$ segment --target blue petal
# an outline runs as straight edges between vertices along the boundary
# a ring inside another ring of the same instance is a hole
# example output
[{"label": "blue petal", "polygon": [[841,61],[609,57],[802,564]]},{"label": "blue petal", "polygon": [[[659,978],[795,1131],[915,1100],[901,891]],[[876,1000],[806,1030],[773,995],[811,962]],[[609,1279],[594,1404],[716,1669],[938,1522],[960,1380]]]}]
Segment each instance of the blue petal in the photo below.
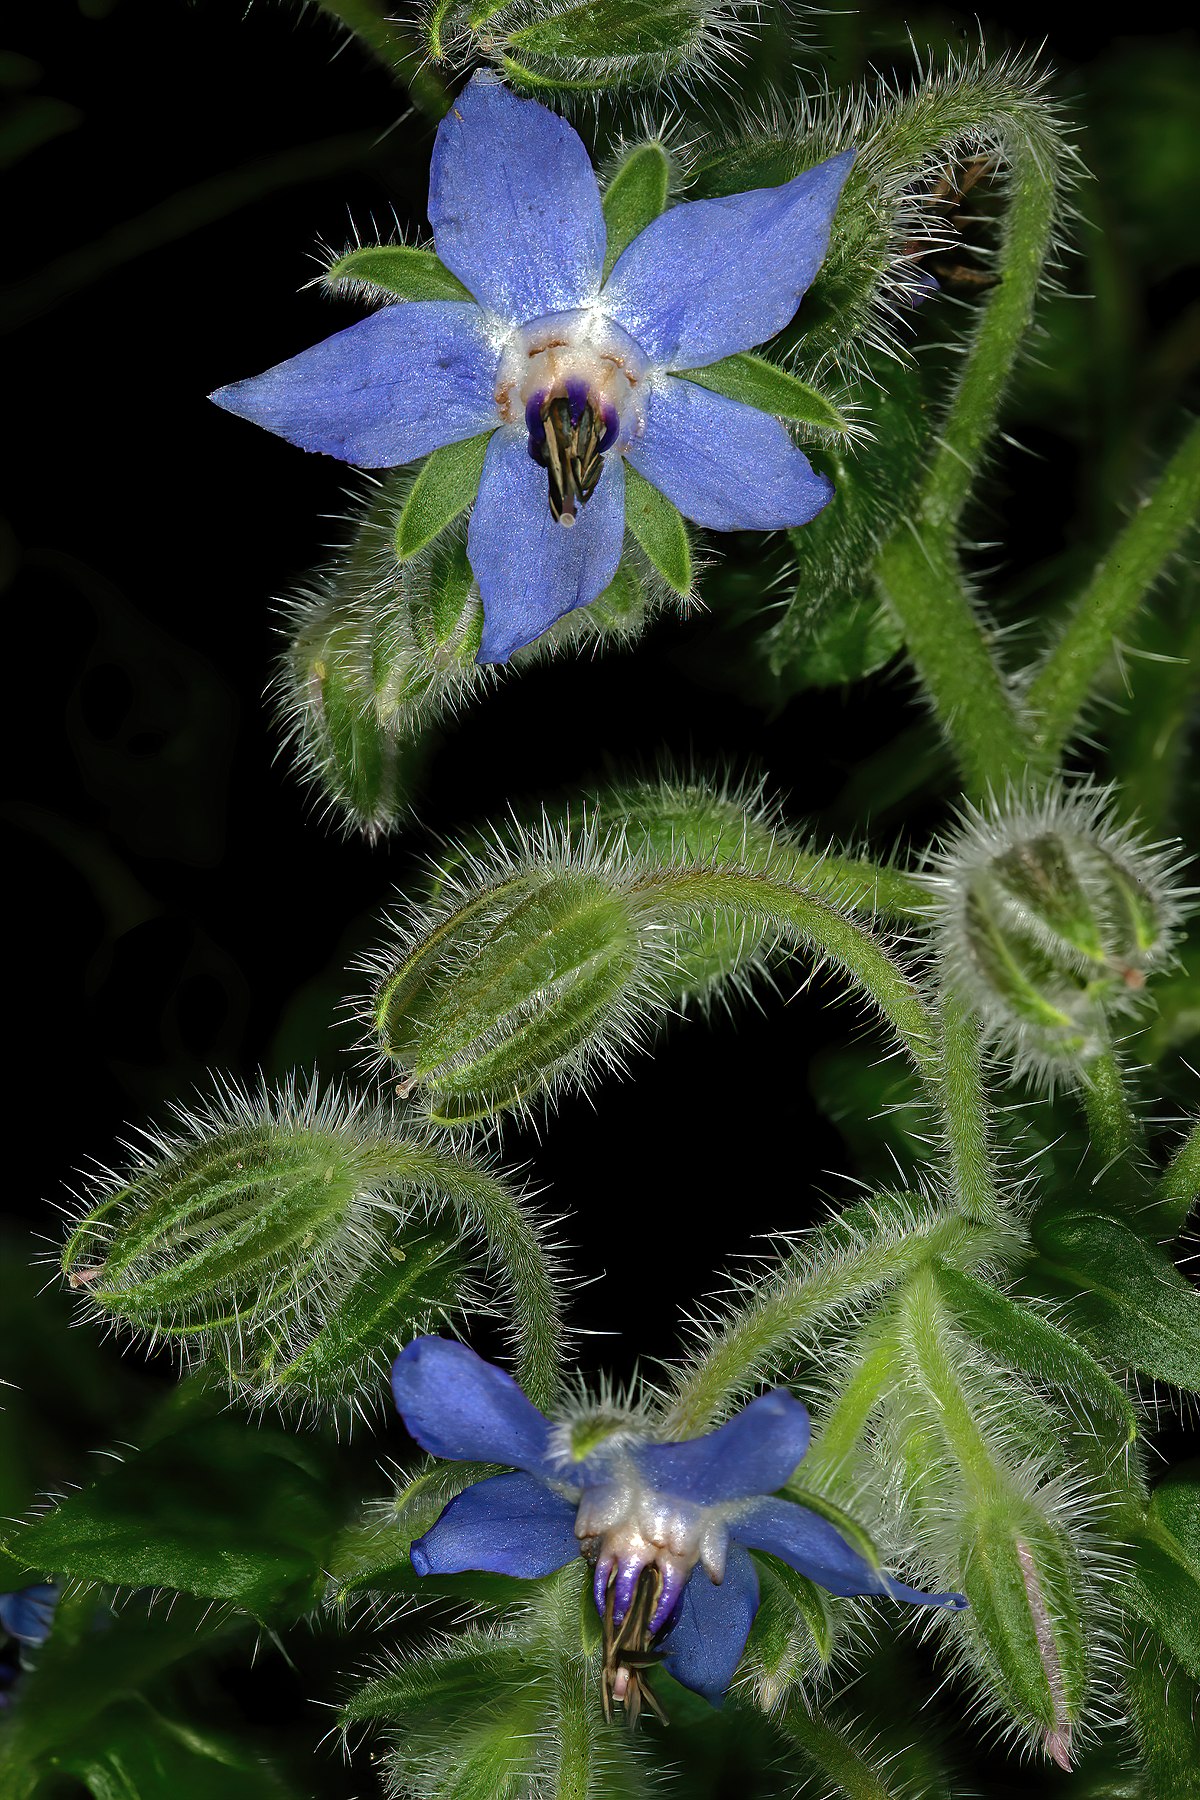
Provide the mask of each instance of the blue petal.
[{"label": "blue petal", "polygon": [[927,1594],[910,1587],[883,1572],[861,1555],[826,1518],[802,1506],[785,1500],[765,1499],[754,1502],[729,1523],[731,1535],[741,1544],[773,1554],[827,1591],[841,1596],[884,1595],[913,1604],[959,1610],[968,1604],[963,1596],[955,1593]]},{"label": "blue petal", "polygon": [[776,418],[687,381],[668,378],[649,395],[644,434],[628,451],[631,464],[695,523],[717,530],[762,530],[800,526],[809,522],[831,499],[835,490],[827,478],[816,473]]},{"label": "blue petal", "polygon": [[406,1427],[420,1446],[434,1455],[452,1460],[473,1460],[508,1464],[536,1475],[554,1475],[555,1464],[550,1454],[551,1426],[511,1377],[458,1342],[433,1336],[412,1340],[397,1357],[392,1370],[393,1394]]},{"label": "blue petal", "polygon": [[788,325],[824,257],[838,200],[855,154],[851,150],[820,164],[785,185],[677,205],[651,222],[620,256],[603,291],[602,308],[631,334],[651,358],[670,369],[696,368],[760,344]]},{"label": "blue petal", "polygon": [[412,1544],[410,1554],[413,1568],[419,1576],[457,1573],[471,1569],[531,1579],[552,1573],[578,1558],[582,1552],[574,1531],[575,1507],[529,1474],[519,1473],[494,1477],[471,1486],[449,1503],[432,1528]]},{"label": "blue petal", "polygon": [[751,1496],[769,1494],[784,1485],[807,1452],[810,1435],[809,1415],[803,1404],[785,1389],[777,1389],[753,1401],[725,1425],[703,1437],[672,1444],[651,1444],[635,1451],[637,1465],[645,1480],[660,1492],[705,1505]]},{"label": "blue petal", "polygon": [[470,302],[416,302],[391,305],[256,377],[221,388],[209,397],[225,410],[248,419],[309,451],[318,451],[367,468],[393,467],[423,456],[441,446],[479,434],[498,424],[493,388],[498,358],[479,309]]},{"label": "blue petal", "polygon": [[575,525],[569,529],[555,522],[549,510],[547,475],[529,456],[524,429],[497,431],[487,451],[478,498],[469,525],[468,554],[482,597],[486,625],[477,659],[481,663],[501,663],[545,632],[557,618],[596,599],[611,582],[620,559],[624,532],[624,471],[619,456],[609,456],[594,494],[579,509]]},{"label": "blue petal", "polygon": [[42,1643],[50,1636],[58,1594],[57,1586],[50,1584],[38,1584],[13,1593],[0,1594],[0,1627],[10,1635],[25,1643],[37,1645]]},{"label": "blue petal", "polygon": [[586,150],[573,128],[540,104],[516,98],[489,73],[477,73],[439,124],[431,165],[429,212],[438,257],[485,307],[513,324],[578,307],[594,299],[599,289],[606,246],[606,230],[596,181]]},{"label": "blue petal", "polygon": [[750,1556],[731,1543],[723,1583],[715,1586],[699,1566],[690,1579],[675,1620],[662,1639],[664,1667],[674,1679],[719,1706],[734,1676],[759,1604],[759,1582]]}]

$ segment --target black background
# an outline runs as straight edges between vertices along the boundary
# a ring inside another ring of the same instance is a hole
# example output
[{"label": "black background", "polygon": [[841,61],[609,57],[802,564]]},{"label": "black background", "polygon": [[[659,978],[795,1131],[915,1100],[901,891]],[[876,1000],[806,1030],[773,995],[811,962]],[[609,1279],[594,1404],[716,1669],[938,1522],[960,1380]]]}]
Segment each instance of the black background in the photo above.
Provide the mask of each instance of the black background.
[{"label": "black background", "polygon": [[[50,1204],[88,1157],[111,1158],[119,1133],[206,1084],[205,1071],[349,1070],[348,1034],[330,1026],[352,956],[374,939],[377,912],[432,838],[664,750],[702,764],[762,768],[820,834],[873,832],[888,847],[898,821],[849,782],[855,767],[922,716],[906,677],[893,671],[852,692],[809,693],[768,717],[719,685],[720,622],[663,620],[633,654],[559,662],[507,682],[446,732],[414,828],[373,850],[320,824],[283,759],[262,691],[277,649],[271,606],[336,542],[350,471],[299,452],[208,405],[207,391],[289,356],[357,315],[309,289],[318,240],[340,246],[356,226],[423,230],[430,127],[404,113],[388,77],[312,12],[226,0],[123,0],[108,8],[46,3],[9,23],[7,43],[42,67],[40,90],[76,109],[75,126],[36,151],[7,180],[4,407],[12,461],[0,538],[8,733],[7,1164],[3,1204],[22,1233],[55,1230]],[[854,1026],[785,968],[777,996],[674,1028],[625,1080],[564,1104],[542,1136],[511,1134],[504,1145],[562,1212],[580,1282],[573,1321],[587,1332],[580,1361],[627,1377],[637,1358],[671,1354],[681,1310],[711,1288],[711,1271],[848,1194],[851,1155],[810,1094],[809,1069]],[[1060,547],[1079,449],[1067,435],[1051,442],[1057,484],[1032,457],[1005,452],[995,478],[1013,521],[1005,556],[1016,571]],[[1045,33],[1068,95],[1091,59],[1122,54],[1103,19],[1004,7],[989,42],[1035,45]],[[219,178],[312,144],[310,172],[230,208]],[[135,255],[114,232],[160,207],[134,236]],[[970,46],[978,27],[965,15],[951,27]],[[395,1424],[379,1445],[400,1448]]]}]

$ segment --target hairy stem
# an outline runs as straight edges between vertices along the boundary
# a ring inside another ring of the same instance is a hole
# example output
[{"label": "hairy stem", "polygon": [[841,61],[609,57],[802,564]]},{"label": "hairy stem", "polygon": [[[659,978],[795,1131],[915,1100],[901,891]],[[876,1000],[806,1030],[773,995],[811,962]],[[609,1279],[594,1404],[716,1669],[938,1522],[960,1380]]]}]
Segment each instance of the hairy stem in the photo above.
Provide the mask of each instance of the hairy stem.
[{"label": "hairy stem", "polygon": [[759,1282],[710,1329],[692,1357],[677,1371],[664,1425],[665,1435],[688,1437],[712,1428],[734,1402],[792,1363],[811,1334],[852,1307],[864,1312],[867,1302],[933,1256],[966,1266],[985,1258],[993,1242],[987,1231],[960,1218],[928,1215],[910,1219],[903,1232],[866,1241],[804,1245],[768,1279]]},{"label": "hairy stem", "polygon": [[1137,511],[1100,562],[1089,583],[1072,607],[1067,624],[1028,688],[1027,707],[1033,719],[1032,734],[1041,764],[1051,770],[1057,763],[1098,680],[1111,659],[1118,634],[1129,627],[1142,602],[1200,516],[1200,421],[1194,423],[1164,470],[1153,493]]},{"label": "hairy stem", "polygon": [[925,535],[919,519],[906,522],[881,550],[875,567],[880,588],[904,630],[907,651],[959,764],[968,791],[977,796],[1002,789],[1007,778],[1018,775],[1029,760],[1029,747],[1020,719],[964,585],[952,551],[935,537]]},{"label": "hairy stem", "polygon": [[872,1766],[847,1732],[824,1715],[809,1711],[803,1697],[789,1699],[778,1719],[779,1728],[801,1753],[805,1762],[818,1772],[826,1791],[833,1791],[847,1800],[898,1800],[902,1790],[889,1781],[884,1770]]},{"label": "hairy stem", "polygon": [[941,1076],[939,1106],[941,1127],[957,1205],[967,1218],[980,1222],[994,1221],[1000,1209],[990,1138],[989,1108],[982,1067],[982,1038],[979,1020],[951,987],[944,989],[939,1012]]},{"label": "hairy stem", "polygon": [[561,1380],[563,1332],[559,1287],[554,1266],[532,1217],[517,1195],[491,1172],[434,1147],[405,1143],[395,1145],[389,1166],[395,1176],[425,1183],[431,1198],[443,1197],[468,1229],[481,1232],[508,1293],[511,1310],[517,1379],[538,1407],[553,1405]]},{"label": "hairy stem", "polygon": [[827,901],[770,875],[740,871],[672,869],[652,872],[636,883],[632,892],[651,903],[656,919],[717,908],[767,921],[795,943],[824,957],[841,969],[878,1010],[919,1071],[929,1080],[937,1076],[933,1021],[916,985],[883,946],[863,927],[846,918]]},{"label": "hairy stem", "polygon": [[386,0],[317,0],[318,9],[350,32],[407,89],[416,108],[432,121],[440,120],[450,104],[450,95],[442,80],[424,63],[422,46],[394,19]]},{"label": "hairy stem", "polygon": [[1127,1154],[1139,1142],[1140,1134],[1130,1106],[1125,1083],[1114,1052],[1109,1048],[1089,1061],[1085,1071],[1082,1096],[1093,1147],[1107,1168]]},{"label": "hairy stem", "polygon": [[1196,1119],[1154,1189],[1154,1198],[1160,1210],[1156,1216],[1174,1235],[1183,1230],[1200,1193],[1200,1119]]}]

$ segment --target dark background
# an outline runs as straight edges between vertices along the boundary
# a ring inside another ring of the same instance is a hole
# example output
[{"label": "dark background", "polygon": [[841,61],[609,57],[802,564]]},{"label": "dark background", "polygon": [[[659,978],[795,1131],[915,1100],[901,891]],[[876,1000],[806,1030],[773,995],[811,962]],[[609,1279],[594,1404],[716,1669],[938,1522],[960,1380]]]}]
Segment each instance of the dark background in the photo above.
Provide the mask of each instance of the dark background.
[{"label": "dark background", "polygon": [[[51,1204],[88,1158],[111,1159],[119,1134],[207,1084],[204,1071],[349,1070],[348,1036],[330,1027],[352,956],[374,939],[376,913],[434,837],[665,749],[703,764],[763,768],[820,835],[873,833],[879,849],[937,822],[949,779],[902,670],[850,691],[810,692],[768,715],[723,686],[721,617],[662,621],[632,654],[557,663],[507,682],[446,732],[413,828],[372,850],[321,825],[283,759],[262,690],[277,649],[271,607],[337,540],[350,471],[302,453],[208,406],[206,392],[290,355],[357,315],[309,290],[318,240],[340,246],[357,227],[422,229],[431,127],[409,116],[386,75],[312,12],[225,0],[47,3],[9,20],[5,77],[11,107],[37,102],[39,142],[9,168],[4,213],[5,411],[13,459],[0,529],[8,729],[8,1165],[4,1202],[16,1230],[15,1285],[30,1232],[56,1232]],[[636,1358],[670,1354],[681,1310],[710,1288],[712,1269],[754,1248],[760,1233],[811,1223],[857,1165],[812,1090],[833,1092],[853,1022],[784,969],[776,997],[676,1027],[624,1082],[564,1104],[543,1137],[509,1135],[505,1148],[564,1211],[580,1277],[574,1321],[588,1331],[581,1360],[628,1376]],[[1062,395],[1036,373],[1022,388],[1022,452],[1004,450],[993,485],[1014,585],[1046,558],[1069,559],[1109,502],[1096,472],[1095,394]],[[1004,6],[989,45],[1047,43],[1065,97],[1118,91],[1138,58],[1193,67],[1197,47],[1185,37],[1115,38],[1100,18]],[[1128,265],[1131,342],[1198,335],[1188,258],[1139,255]],[[1083,202],[1139,243],[1137,192],[1122,139],[1097,118],[1092,131],[1100,177]],[[881,67],[909,67],[900,16],[867,10],[833,25],[843,72],[865,51]],[[37,1486],[78,1478],[79,1413],[56,1378]],[[909,21],[918,39],[973,45],[978,27],[967,14]],[[1140,434],[1116,418],[1103,450],[1136,469]],[[928,772],[928,798],[912,805],[897,767]],[[395,1425],[362,1458],[403,1442]]]}]

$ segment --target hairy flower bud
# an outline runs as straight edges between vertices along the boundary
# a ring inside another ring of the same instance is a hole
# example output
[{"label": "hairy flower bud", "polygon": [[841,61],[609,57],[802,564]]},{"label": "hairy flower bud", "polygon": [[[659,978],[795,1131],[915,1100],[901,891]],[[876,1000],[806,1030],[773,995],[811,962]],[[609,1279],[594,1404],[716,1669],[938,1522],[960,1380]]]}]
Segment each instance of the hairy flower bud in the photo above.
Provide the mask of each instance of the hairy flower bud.
[{"label": "hairy flower bud", "polygon": [[1184,893],[1170,882],[1174,870],[1162,847],[1144,845],[1130,829],[1110,822],[1105,791],[1086,789],[1053,793],[1022,808],[1010,800],[1003,808],[969,812],[934,869],[941,956],[950,979],[969,995],[994,1036],[1014,1054],[1046,1074],[1081,1065],[1106,1046],[1114,1021],[1138,1009],[1148,976],[1167,960]]},{"label": "hairy flower bud", "polygon": [[106,1177],[85,1203],[61,1254],[61,1269],[92,1315],[148,1341],[169,1343],[184,1364],[211,1363],[243,1399],[323,1405],[354,1397],[399,1343],[461,1307],[470,1294],[472,1256],[462,1230],[437,1221],[436,1177],[431,1183],[425,1153],[392,1135],[384,1114],[365,1113],[338,1095],[288,1089],[277,1095],[229,1090],[199,1113],[179,1113],[180,1131],[148,1140],[123,1177]]},{"label": "hairy flower bud", "polygon": [[1066,1771],[1072,1767],[1072,1736],[1084,1710],[1088,1689],[1088,1654],[1076,1559],[1064,1532],[1031,1507],[1025,1518],[1015,1517],[1011,1499],[984,1501],[962,1519],[961,1580],[971,1606],[964,1623],[993,1693],[1016,1723],[1036,1734],[1046,1755]]},{"label": "hairy flower bud", "polygon": [[612,1060],[628,1036],[635,999],[644,994],[646,960],[635,905],[620,878],[586,842],[572,855],[499,853],[488,866],[474,861],[443,885],[435,905],[400,922],[395,937],[368,964],[376,980],[367,1015],[374,1044],[385,1063],[398,1070],[403,1095],[419,1089],[432,1119],[441,1124],[485,1121],[495,1112],[518,1108],[576,1078],[597,1055]]}]

